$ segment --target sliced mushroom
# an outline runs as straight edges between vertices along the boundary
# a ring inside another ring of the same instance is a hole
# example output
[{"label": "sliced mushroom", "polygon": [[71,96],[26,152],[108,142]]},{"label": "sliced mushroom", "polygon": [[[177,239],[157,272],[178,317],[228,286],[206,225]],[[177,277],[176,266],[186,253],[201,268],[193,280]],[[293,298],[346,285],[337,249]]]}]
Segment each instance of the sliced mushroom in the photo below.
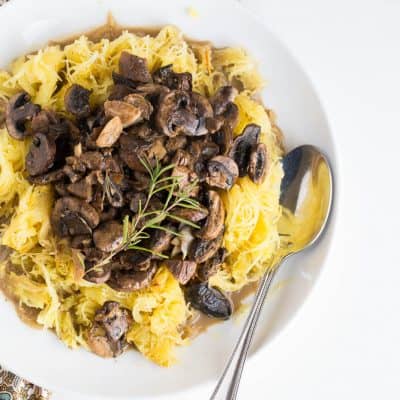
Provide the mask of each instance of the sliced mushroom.
[{"label": "sliced mushroom", "polygon": [[146,271],[150,268],[152,264],[151,260],[153,255],[149,252],[133,250],[128,250],[120,254],[118,265],[115,269],[129,270],[140,271]]},{"label": "sliced mushroom", "polygon": [[132,322],[132,318],[128,310],[121,307],[118,302],[112,301],[107,301],[96,313],[94,320],[103,326],[105,330],[107,335],[111,340],[116,341],[122,339],[127,332]]},{"label": "sliced mushroom", "polygon": [[50,183],[58,182],[64,178],[65,174],[63,169],[59,169],[44,174],[42,175],[34,176],[30,176],[28,177],[28,181],[33,184],[40,185],[46,185]]},{"label": "sliced mushroom", "polygon": [[199,206],[198,208],[194,209],[178,207],[174,209],[171,213],[173,215],[188,221],[193,222],[195,223],[205,219],[208,215],[209,213],[207,208],[203,206]]},{"label": "sliced mushroom", "polygon": [[6,117],[5,119],[6,125],[9,135],[18,140],[23,140],[27,136],[28,132],[26,129],[25,124],[26,122],[31,120],[40,110],[40,106],[31,103],[29,94],[25,92],[20,92],[13,96],[9,101],[6,108]]},{"label": "sliced mushroom", "polygon": [[35,176],[43,174],[49,171],[49,170],[53,165],[55,160],[56,154],[56,144],[54,138],[45,135],[41,133],[39,133],[34,136],[30,149],[26,157],[26,168],[28,172],[31,176]]},{"label": "sliced mushroom", "polygon": [[119,64],[119,71],[122,76],[130,80],[135,82],[146,83],[151,81],[152,79],[148,68],[146,59],[136,56],[125,51],[121,53]]},{"label": "sliced mushroom", "polygon": [[217,252],[216,252],[214,256],[198,266],[197,271],[197,276],[200,280],[205,282],[209,280],[209,278],[217,272],[220,268],[224,261],[226,254],[226,250],[223,248],[219,248]]},{"label": "sliced mushroom", "polygon": [[160,99],[159,106],[155,118],[156,126],[162,133],[170,137],[176,136],[179,134],[193,134],[197,128],[198,122],[195,116],[187,110],[188,105],[190,101],[190,96],[186,92],[178,90],[174,90],[165,94]]},{"label": "sliced mushroom", "polygon": [[216,156],[209,161],[207,167],[208,171],[208,175],[206,179],[207,184],[213,187],[219,188],[225,190],[229,190],[234,184],[237,177],[239,173],[238,168],[236,164],[231,158],[224,156]]},{"label": "sliced mushroom", "polygon": [[189,73],[175,73],[172,68],[172,64],[164,66],[153,73],[153,78],[155,83],[159,84],[164,85],[171,89],[175,89],[187,91],[192,91],[192,75]]},{"label": "sliced mushroom", "polygon": [[92,239],[91,235],[78,235],[74,237],[73,237],[71,241],[71,247],[74,249],[86,249],[91,247],[93,242],[92,243]]},{"label": "sliced mushroom", "polygon": [[182,149],[186,146],[187,142],[187,138],[184,136],[175,136],[177,137],[172,137],[167,140],[165,147],[168,154],[172,154],[178,150]]},{"label": "sliced mushroom", "polygon": [[110,253],[116,250],[121,246],[123,238],[123,231],[122,226],[119,222],[115,221],[109,221],[99,225],[94,231],[93,236],[93,240],[96,247],[103,252]]},{"label": "sliced mushroom", "polygon": [[203,263],[214,256],[218,250],[221,246],[223,238],[222,234],[213,240],[207,240],[197,239],[193,241],[190,247],[189,254],[189,258],[199,264]]},{"label": "sliced mushroom", "polygon": [[123,129],[123,125],[120,118],[116,116],[109,120],[102,130],[99,135],[96,141],[96,145],[101,148],[113,146],[118,140],[121,134]]},{"label": "sliced mushroom", "polygon": [[69,184],[66,186],[66,190],[71,194],[89,202],[92,201],[93,197],[93,184],[90,179],[89,176],[86,177],[74,183]]},{"label": "sliced mushroom", "polygon": [[246,175],[247,173],[250,160],[250,157],[252,150],[256,145],[259,139],[260,131],[260,126],[254,124],[250,124],[246,126],[241,135],[237,136],[234,141],[230,154],[233,159],[236,163],[239,169],[239,176],[242,177]]},{"label": "sliced mushroom", "polygon": [[146,84],[138,85],[136,88],[136,92],[137,92],[147,97],[153,104],[157,104],[159,99],[160,98],[164,95],[170,91],[167,87],[162,85],[152,83],[148,83]]},{"label": "sliced mushroom", "polygon": [[132,93],[133,93],[134,89],[124,84],[115,84],[112,88],[111,92],[109,96],[108,100],[121,100],[126,96]]},{"label": "sliced mushroom", "polygon": [[105,283],[110,279],[111,275],[111,270],[108,264],[107,266],[100,267],[96,267],[96,269],[89,270],[84,276],[84,280],[97,284],[101,284]]},{"label": "sliced mushroom", "polygon": [[194,261],[190,261],[178,259],[165,260],[165,264],[180,284],[184,285],[188,283],[195,274],[197,265]]},{"label": "sliced mushroom", "polygon": [[132,134],[123,134],[120,139],[120,144],[119,155],[126,165],[131,169],[135,171],[148,172],[143,162],[147,161],[152,168],[156,164],[157,160],[161,160],[166,156],[166,151],[160,139],[153,140],[148,142],[141,139]]},{"label": "sliced mushroom", "polygon": [[232,86],[221,86],[217,91],[211,99],[210,103],[211,102],[215,115],[219,115],[223,114],[226,110],[229,103],[233,102],[238,93],[238,90]]},{"label": "sliced mushroom", "polygon": [[236,104],[234,103],[228,103],[228,104],[225,111],[223,112],[222,116],[224,119],[225,125],[229,127],[232,131],[235,128],[239,120],[239,110]]},{"label": "sliced mushroom", "polygon": [[169,247],[173,236],[172,231],[173,233],[173,227],[167,225],[168,230],[154,230],[151,235],[150,239],[144,242],[144,247],[152,251],[154,255],[161,254],[166,251]]},{"label": "sliced mushroom", "polygon": [[[175,153],[174,157],[172,159],[172,164],[176,166],[182,166],[186,167],[193,168],[194,163],[194,159],[193,154],[192,154],[187,151],[182,149],[178,149]],[[172,138],[170,139],[174,139],[176,138]]]},{"label": "sliced mushroom", "polygon": [[185,292],[186,301],[190,303],[192,307],[211,317],[221,319],[228,319],[232,314],[233,310],[233,306],[231,302],[221,291],[216,288],[208,286],[206,283],[191,284]]},{"label": "sliced mushroom", "polygon": [[134,105],[130,104],[124,101],[114,100],[112,101],[106,101],[104,104],[105,115],[110,118],[119,117],[123,127],[124,128],[128,127],[140,121],[142,117],[142,110]]},{"label": "sliced mushroom", "polygon": [[123,349],[119,344],[119,342],[115,343],[113,342],[106,336],[105,331],[99,324],[95,323],[91,328],[88,333],[87,338],[87,343],[92,352],[101,357],[106,358],[116,357],[123,353]]},{"label": "sliced mushroom", "polygon": [[196,231],[196,236],[205,240],[212,240],[218,237],[222,233],[224,229],[225,211],[222,200],[220,196],[216,191],[211,190],[207,192],[207,200],[208,204],[209,214],[202,228],[197,232]]},{"label": "sliced mushroom", "polygon": [[125,338],[127,332],[132,322],[132,318],[128,310],[121,308],[117,302],[106,302],[96,313],[94,322],[88,334],[87,342],[92,351],[98,355],[104,357],[115,357],[119,355],[123,352],[127,345]]},{"label": "sliced mushroom", "polygon": [[145,99],[142,95],[135,93],[127,95],[124,99],[124,103],[125,102],[139,109],[141,113],[141,119],[148,120],[149,120],[151,115],[153,111],[153,107],[149,101]]},{"label": "sliced mushroom", "polygon": [[157,270],[157,264],[153,262],[149,269],[145,271],[123,270],[116,270],[112,272],[110,280],[106,283],[115,290],[125,292],[131,292],[139,290],[149,286]]},{"label": "sliced mushroom", "polygon": [[84,201],[73,197],[64,197],[57,200],[51,215],[51,220],[52,226],[56,234],[61,237],[91,234],[92,230],[99,224],[99,216],[96,210],[90,205]]},{"label": "sliced mushroom", "polygon": [[213,117],[213,110],[211,105],[207,98],[195,92],[191,92],[191,96],[190,107],[189,105],[190,110],[196,117],[198,121],[198,125],[196,130],[194,134],[188,133],[189,135],[194,136],[200,136],[208,134],[207,125],[207,120]]},{"label": "sliced mushroom", "polygon": [[90,107],[89,100],[91,92],[78,84],[74,84],[66,91],[64,99],[65,107],[68,112],[80,118],[87,117],[90,113]]},{"label": "sliced mushroom", "polygon": [[225,125],[222,129],[212,135],[212,140],[219,146],[220,154],[225,155],[229,154],[230,151],[232,146],[233,140],[233,136],[232,129],[229,127]]},{"label": "sliced mushroom", "polygon": [[217,116],[215,117],[207,118],[205,121],[205,125],[208,132],[208,133],[212,134],[218,132],[223,126],[225,122],[224,118],[221,116]]},{"label": "sliced mushroom", "polygon": [[259,143],[252,152],[250,156],[248,171],[249,177],[257,184],[261,184],[264,180],[266,176],[268,165],[268,161],[266,145],[263,143]]},{"label": "sliced mushroom", "polygon": [[111,174],[110,174],[106,176],[106,179],[104,185],[104,191],[106,196],[109,203],[112,207],[119,208],[123,206],[124,204],[124,198],[121,190],[118,184],[116,183]]}]

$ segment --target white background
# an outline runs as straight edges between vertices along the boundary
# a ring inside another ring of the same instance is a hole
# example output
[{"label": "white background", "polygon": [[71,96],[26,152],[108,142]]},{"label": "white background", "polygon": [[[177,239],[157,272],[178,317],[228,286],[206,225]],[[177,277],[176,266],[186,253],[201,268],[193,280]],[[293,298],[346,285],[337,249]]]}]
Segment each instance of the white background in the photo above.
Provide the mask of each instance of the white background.
[{"label": "white background", "polygon": [[[248,362],[242,380],[240,399],[260,399],[283,400],[303,399],[314,400],[381,399],[388,400],[400,398],[400,266],[396,252],[400,247],[400,221],[398,209],[400,202],[399,178],[400,140],[400,0],[367,1],[277,0],[242,0],[243,4],[252,9],[266,25],[282,39],[297,58],[313,81],[326,110],[337,145],[339,160],[339,199],[337,231],[329,259],[315,289],[293,321],[272,343]],[[174,396],[174,400],[206,400],[211,392],[211,386],[205,386]],[[71,395],[55,394],[54,400],[71,400]]]}]

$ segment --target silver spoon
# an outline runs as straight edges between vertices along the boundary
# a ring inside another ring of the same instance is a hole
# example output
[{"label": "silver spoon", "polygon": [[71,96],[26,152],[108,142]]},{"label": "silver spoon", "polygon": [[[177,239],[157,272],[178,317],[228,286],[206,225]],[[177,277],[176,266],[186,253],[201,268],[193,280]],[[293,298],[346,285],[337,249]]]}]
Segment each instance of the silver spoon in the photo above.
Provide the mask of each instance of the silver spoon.
[{"label": "silver spoon", "polygon": [[274,267],[265,273],[260,282],[252,308],[244,326],[243,330],[229,361],[212,395],[210,400],[232,400],[236,399],[242,372],[247,355],[264,302],[272,281],[275,275],[285,259],[290,256],[301,251],[315,243],[324,230],[331,210],[333,186],[332,173],[327,159],[316,147],[309,145],[304,145],[296,148],[290,152],[283,158],[282,163],[285,174],[281,184],[280,202],[283,212],[278,225],[282,243],[280,254]]}]

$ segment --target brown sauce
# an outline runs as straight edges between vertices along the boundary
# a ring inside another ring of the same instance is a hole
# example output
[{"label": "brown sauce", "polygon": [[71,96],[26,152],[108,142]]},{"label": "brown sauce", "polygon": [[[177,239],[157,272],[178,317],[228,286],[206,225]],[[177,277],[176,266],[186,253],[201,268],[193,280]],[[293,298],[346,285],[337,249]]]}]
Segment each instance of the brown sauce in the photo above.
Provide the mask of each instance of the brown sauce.
[{"label": "brown sauce", "polygon": [[[194,338],[200,334],[207,331],[210,327],[220,322],[220,320],[213,318],[207,316],[201,313],[196,311],[191,319],[187,323],[184,329],[184,333],[185,337]],[[258,282],[251,282],[238,291],[229,293],[229,296],[231,300],[233,305],[234,313],[238,311],[241,307],[245,299],[251,295],[254,294],[258,286]]]},{"label": "brown sauce", "polygon": [[[15,309],[17,314],[21,320],[23,322],[29,326],[36,329],[42,329],[42,327],[36,322],[38,314],[39,314],[40,310],[30,307],[20,303],[17,297],[11,292],[7,286],[7,282],[1,279],[0,280],[0,291],[4,296],[4,298],[12,303]],[[0,248],[0,258],[4,257],[4,252],[2,248]]]},{"label": "brown sauce", "polygon": [[[83,35],[94,42],[98,42],[102,39],[114,40],[120,36],[125,30],[138,36],[155,36],[159,33],[163,26],[140,27],[134,26],[136,27],[119,25],[114,18],[111,13],[109,13],[105,24],[90,30],[77,34],[72,35],[60,40],[53,40],[49,42],[51,44],[64,46],[69,44]],[[210,41],[201,41],[190,39],[185,36],[185,40],[192,45],[210,45]]]}]

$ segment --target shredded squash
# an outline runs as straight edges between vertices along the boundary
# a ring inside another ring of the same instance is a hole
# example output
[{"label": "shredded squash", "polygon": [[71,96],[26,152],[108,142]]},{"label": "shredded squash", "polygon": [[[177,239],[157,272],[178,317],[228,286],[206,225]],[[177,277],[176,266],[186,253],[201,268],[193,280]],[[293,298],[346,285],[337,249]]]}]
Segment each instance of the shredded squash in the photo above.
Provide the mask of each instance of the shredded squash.
[{"label": "shredded squash", "polygon": [[[252,96],[264,84],[254,62],[244,50],[235,48],[215,49],[206,44],[189,44],[177,28],[167,26],[153,37],[124,32],[114,40],[103,39],[94,43],[84,36],[65,46],[49,46],[34,54],[18,58],[7,71],[0,71],[0,97],[5,100],[20,90],[28,91],[35,103],[64,113],[64,94],[71,84],[77,83],[92,91],[91,101],[97,103],[106,100],[113,82],[111,73],[116,70],[121,52],[125,50],[146,58],[151,70],[170,63],[177,72],[191,72],[195,91],[211,96],[219,87],[232,81],[240,81],[244,89],[235,99],[239,111],[239,123],[234,134],[239,134],[248,123],[255,123],[261,126],[262,140],[268,147],[269,167],[267,178],[262,185],[256,185],[248,177],[240,178],[231,190],[222,196],[226,210],[226,225],[224,244],[228,252],[228,257],[221,271],[211,278],[210,283],[226,291],[235,291],[259,277],[272,264],[279,245],[277,225],[281,211],[279,207],[279,189],[282,176],[280,138],[268,112]],[[24,177],[24,160],[30,143],[13,140],[4,129],[0,129],[0,197],[1,243],[14,250],[7,262],[0,263],[0,278],[20,303],[37,310],[37,322],[45,328],[53,329],[60,339],[70,347],[87,346],[85,338],[97,309],[107,301],[115,300],[131,311],[134,323],[127,336],[128,341],[149,359],[162,366],[169,366],[175,362],[174,347],[184,343],[182,328],[190,315],[181,287],[167,268],[161,267],[149,288],[131,293],[118,292],[105,285],[96,285],[77,278],[71,250],[52,235],[49,222],[53,201],[52,188],[45,186],[33,186]]]}]

